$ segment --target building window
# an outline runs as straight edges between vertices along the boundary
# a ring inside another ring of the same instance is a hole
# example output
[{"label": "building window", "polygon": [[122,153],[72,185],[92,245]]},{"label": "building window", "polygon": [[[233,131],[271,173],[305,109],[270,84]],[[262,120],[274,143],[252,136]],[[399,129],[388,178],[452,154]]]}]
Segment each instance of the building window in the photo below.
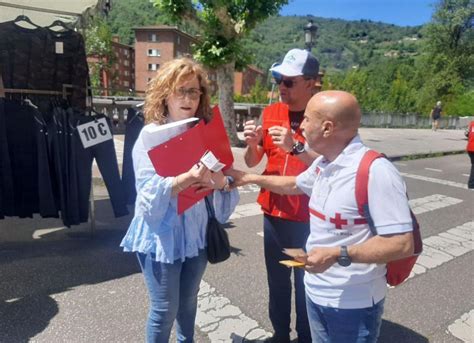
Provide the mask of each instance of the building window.
[{"label": "building window", "polygon": [[157,57],[161,56],[160,53],[161,52],[157,49],[148,49],[147,55],[153,57]]},{"label": "building window", "polygon": [[123,84],[125,87],[129,87],[129,82],[128,81],[124,81]]},{"label": "building window", "polygon": [[154,33],[149,33],[148,36],[148,41],[155,42],[159,41],[158,40],[158,38],[156,34]]},{"label": "building window", "polygon": [[159,64],[152,63],[154,64],[148,64],[148,70],[150,71],[154,71],[158,70],[159,66]]},{"label": "building window", "polygon": [[128,60],[124,60],[124,64],[125,66],[129,66],[129,61]]},{"label": "building window", "polygon": [[177,44],[180,44],[180,37],[178,34],[177,39]]},{"label": "building window", "polygon": [[129,55],[129,51],[128,50],[124,50],[124,55],[127,56]]},{"label": "building window", "polygon": [[125,70],[124,73],[125,76],[129,76],[129,71],[127,70]]}]

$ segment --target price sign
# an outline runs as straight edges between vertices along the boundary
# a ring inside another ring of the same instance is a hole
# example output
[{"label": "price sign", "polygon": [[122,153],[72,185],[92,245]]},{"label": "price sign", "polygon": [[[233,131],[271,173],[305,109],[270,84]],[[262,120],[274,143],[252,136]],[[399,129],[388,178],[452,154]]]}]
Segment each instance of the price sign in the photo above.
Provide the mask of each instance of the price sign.
[{"label": "price sign", "polygon": [[112,135],[109,127],[107,123],[105,117],[97,120],[93,121],[77,126],[80,138],[84,148],[88,148],[92,146],[96,145],[108,140],[112,139]]}]

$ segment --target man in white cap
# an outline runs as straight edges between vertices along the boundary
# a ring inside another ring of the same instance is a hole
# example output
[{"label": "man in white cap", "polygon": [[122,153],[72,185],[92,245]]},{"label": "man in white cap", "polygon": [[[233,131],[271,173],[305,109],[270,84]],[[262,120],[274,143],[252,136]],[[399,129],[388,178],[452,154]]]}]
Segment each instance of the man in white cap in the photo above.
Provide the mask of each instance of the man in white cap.
[{"label": "man in white cap", "polygon": [[[315,83],[319,70],[319,61],[307,50],[293,49],[286,54],[282,63],[270,69],[279,87],[281,101],[265,108],[262,115],[262,125],[258,125],[253,121],[246,121],[244,128],[244,135],[247,146],[245,161],[248,167],[255,167],[262,159],[264,154],[268,157],[264,174],[294,176],[304,171],[318,155],[307,148],[300,127],[307,104],[315,91]],[[262,188],[258,200],[264,213],[264,251],[269,291],[269,315],[275,334],[270,340],[274,342],[290,342],[291,300],[292,289],[291,280],[291,270],[278,262],[286,258],[282,251],[286,248],[304,248],[309,234],[309,215],[308,204],[309,198],[305,195],[280,195]],[[304,270],[296,268],[294,272],[294,279],[296,314],[296,328],[299,343],[312,342],[306,311],[304,281]]]}]

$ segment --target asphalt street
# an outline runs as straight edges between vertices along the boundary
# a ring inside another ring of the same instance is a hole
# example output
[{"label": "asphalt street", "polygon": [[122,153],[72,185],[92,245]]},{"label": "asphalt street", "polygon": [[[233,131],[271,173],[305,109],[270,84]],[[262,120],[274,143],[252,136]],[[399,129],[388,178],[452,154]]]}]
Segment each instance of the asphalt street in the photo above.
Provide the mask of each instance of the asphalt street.
[{"label": "asphalt street", "polygon": [[[71,229],[64,229],[59,221],[38,218],[18,220],[8,219],[0,222],[0,342],[143,342],[147,307],[146,290],[134,255],[122,253],[118,245],[131,218],[113,218],[106,190],[99,186],[95,190],[96,199],[97,227],[93,239],[89,235],[89,226],[85,224]],[[413,276],[403,285],[390,289],[386,303],[380,342],[473,342],[472,320],[474,307],[473,286],[474,275],[473,268],[474,192],[466,188],[469,160],[465,154],[424,159],[396,161],[395,164],[405,178],[412,207],[420,222],[425,245],[424,254],[420,257]],[[208,267],[201,287],[197,320],[196,342],[240,342],[244,340],[257,342],[272,332],[267,313],[267,297],[266,275],[263,258],[262,216],[255,202],[259,188],[247,186],[240,189],[241,199],[237,210],[227,225],[233,251],[231,258],[226,262]],[[462,144],[456,141],[458,150]]]}]

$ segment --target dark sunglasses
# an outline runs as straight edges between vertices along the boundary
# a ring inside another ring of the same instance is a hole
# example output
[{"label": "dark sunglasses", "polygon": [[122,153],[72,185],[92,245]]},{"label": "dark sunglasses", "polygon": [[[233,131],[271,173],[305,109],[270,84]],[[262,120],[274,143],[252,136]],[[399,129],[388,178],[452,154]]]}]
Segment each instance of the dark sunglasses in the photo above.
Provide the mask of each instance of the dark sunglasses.
[{"label": "dark sunglasses", "polygon": [[279,86],[282,82],[286,88],[292,88],[296,82],[295,80],[279,78],[275,78],[275,81]]}]

